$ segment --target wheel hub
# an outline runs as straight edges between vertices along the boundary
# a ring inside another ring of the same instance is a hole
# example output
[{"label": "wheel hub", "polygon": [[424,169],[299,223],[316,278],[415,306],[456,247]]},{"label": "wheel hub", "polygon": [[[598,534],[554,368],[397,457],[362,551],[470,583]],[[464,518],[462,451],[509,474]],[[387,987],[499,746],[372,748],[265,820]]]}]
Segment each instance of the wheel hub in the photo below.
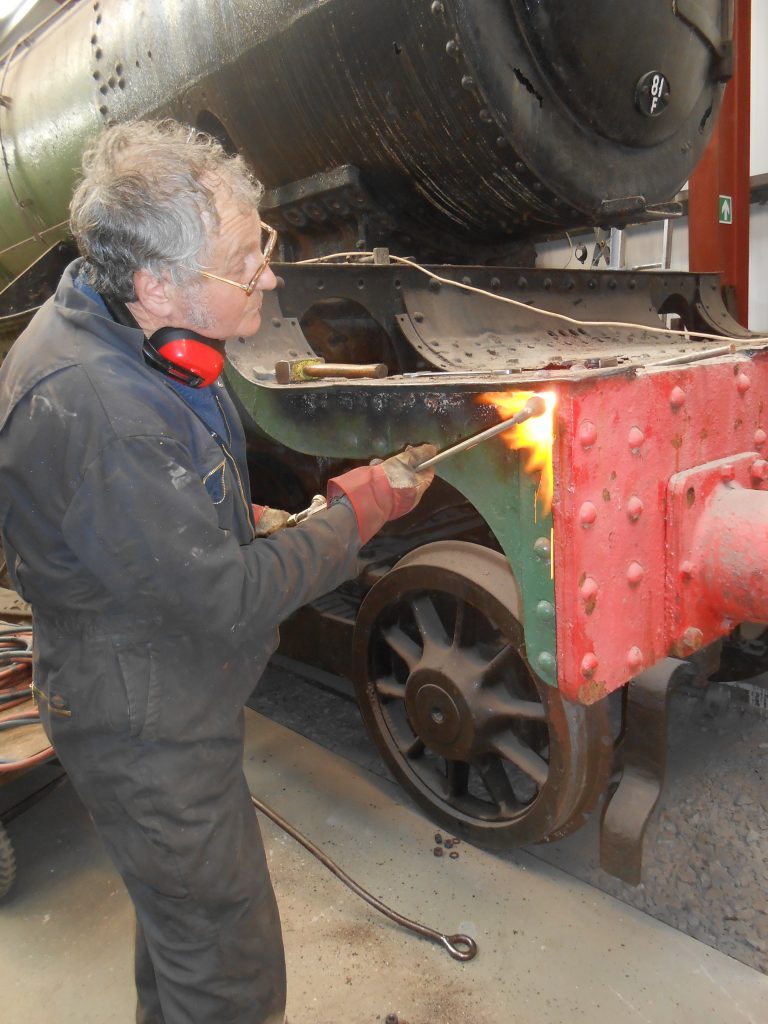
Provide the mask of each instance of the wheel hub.
[{"label": "wheel hub", "polygon": [[[405,696],[406,706],[412,727],[419,737],[438,755],[454,760],[470,760],[477,733],[479,708],[473,706],[471,695],[475,692],[468,679],[466,672],[459,672],[450,677],[433,667],[420,667],[411,673],[406,688]],[[455,664],[451,666],[452,674],[457,668]]]}]

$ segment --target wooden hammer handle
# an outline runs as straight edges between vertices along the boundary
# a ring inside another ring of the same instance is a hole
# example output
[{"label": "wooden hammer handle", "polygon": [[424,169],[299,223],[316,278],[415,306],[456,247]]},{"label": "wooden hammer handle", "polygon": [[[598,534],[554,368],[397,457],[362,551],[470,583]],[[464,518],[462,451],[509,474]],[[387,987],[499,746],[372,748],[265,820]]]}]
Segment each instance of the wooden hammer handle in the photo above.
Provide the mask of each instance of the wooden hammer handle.
[{"label": "wooden hammer handle", "polygon": [[303,366],[301,372],[309,378],[318,379],[333,377],[341,377],[351,379],[374,378],[376,379],[386,377],[388,372],[386,364],[381,363],[361,364],[349,364],[319,363]]}]

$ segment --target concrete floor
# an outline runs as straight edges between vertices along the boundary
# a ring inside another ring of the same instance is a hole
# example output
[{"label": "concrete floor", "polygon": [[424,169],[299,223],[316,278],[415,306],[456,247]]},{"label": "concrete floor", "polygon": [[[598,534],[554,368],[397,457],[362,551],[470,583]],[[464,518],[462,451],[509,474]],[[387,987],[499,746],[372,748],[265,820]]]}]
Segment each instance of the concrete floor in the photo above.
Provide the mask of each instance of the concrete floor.
[{"label": "concrete floor", "polygon": [[[397,1014],[400,1024],[610,1024],[762,1024],[766,1019],[768,977],[660,923],[523,852],[498,856],[461,844],[459,859],[433,857],[435,827],[414,810],[395,786],[249,710],[246,770],[252,790],[304,831],[365,886],[402,913],[449,932],[466,931],[475,936],[481,949],[475,962],[458,964],[439,948],[395,927],[358,900],[300,847],[266,821],[263,827],[283,920],[289,972],[289,1024],[382,1024],[388,1014]],[[7,826],[20,861],[16,886],[0,906],[0,1020],[5,1024],[128,1024],[134,1018],[131,970],[132,914],[124,889],[107,861],[72,789],[67,783]]]}]

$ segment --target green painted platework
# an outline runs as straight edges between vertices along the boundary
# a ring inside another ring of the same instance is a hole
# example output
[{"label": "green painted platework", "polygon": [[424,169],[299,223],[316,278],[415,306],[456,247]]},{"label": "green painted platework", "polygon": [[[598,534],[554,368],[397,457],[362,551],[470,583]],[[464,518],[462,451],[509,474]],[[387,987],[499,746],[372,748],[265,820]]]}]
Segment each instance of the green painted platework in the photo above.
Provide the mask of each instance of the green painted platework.
[{"label": "green painted platework", "polygon": [[[252,384],[227,364],[228,383],[258,430],[294,450],[318,456],[366,460],[391,454],[411,443],[433,442],[441,449],[497,421],[491,408],[474,404],[475,393],[488,390],[488,384],[465,390],[413,385],[384,388],[357,384],[299,388],[273,389]],[[552,517],[535,512],[537,480],[524,472],[523,463],[528,454],[511,451],[498,437],[439,465],[437,473],[463,494],[484,518],[501,545],[521,589],[527,656],[532,667],[549,685],[557,685],[554,582],[551,576],[549,551]]]}]

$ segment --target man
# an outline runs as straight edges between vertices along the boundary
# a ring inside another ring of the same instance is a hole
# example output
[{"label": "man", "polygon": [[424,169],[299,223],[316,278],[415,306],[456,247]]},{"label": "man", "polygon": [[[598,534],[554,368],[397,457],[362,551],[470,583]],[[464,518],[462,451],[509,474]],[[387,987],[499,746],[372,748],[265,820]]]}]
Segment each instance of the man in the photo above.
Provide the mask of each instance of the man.
[{"label": "man", "polygon": [[146,1024],[277,1024],[284,1019],[285,981],[280,923],[243,769],[243,705],[276,645],[278,623],[302,604],[355,575],[357,550],[382,524],[415,506],[432,475],[411,468],[435,450],[425,445],[373,467],[361,467],[330,482],[330,507],[301,526],[259,538],[250,504],[243,432],[220,379],[223,337],[253,334],[259,327],[262,293],[277,284],[268,263],[275,238],[262,228],[257,210],[260,190],[239,159],[229,159],[214,140],[172,123],[137,123],[109,128],[84,156],[84,177],[71,204],[71,227],[82,254],[15,345],[0,372],[0,524],[13,585],[33,607],[36,651],[35,682],[43,725],[128,888],[136,909],[137,1020]]}]

